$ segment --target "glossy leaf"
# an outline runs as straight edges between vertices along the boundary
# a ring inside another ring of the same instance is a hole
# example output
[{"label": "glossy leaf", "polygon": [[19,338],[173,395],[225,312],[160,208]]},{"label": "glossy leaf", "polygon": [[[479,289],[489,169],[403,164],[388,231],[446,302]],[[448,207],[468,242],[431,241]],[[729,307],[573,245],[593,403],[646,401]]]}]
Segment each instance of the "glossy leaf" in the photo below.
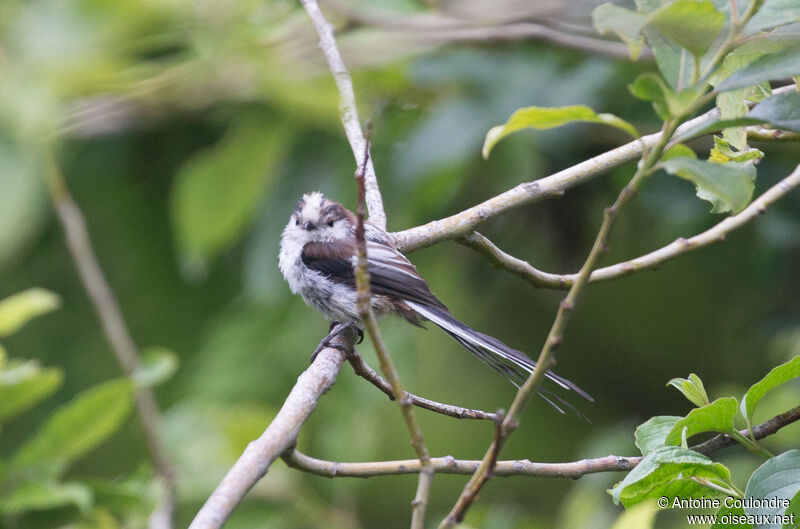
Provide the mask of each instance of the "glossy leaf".
[{"label": "glossy leaf", "polygon": [[752,420],[753,414],[758,403],[769,391],[794,379],[800,377],[800,356],[796,356],[791,360],[781,365],[774,368],[763,378],[749,388],[742,399],[740,406],[741,412],[748,422]]},{"label": "glossy leaf", "polygon": [[571,106],[546,108],[533,106],[520,109],[514,112],[505,124],[491,128],[486,135],[482,151],[484,158],[488,158],[493,147],[503,138],[517,131],[529,128],[534,129],[546,129],[558,127],[572,122],[588,122],[605,124],[622,130],[634,137],[638,137],[638,132],[631,124],[611,114],[602,113],[598,114],[588,107],[581,105]]},{"label": "glossy leaf", "polygon": [[129,380],[113,380],[96,386],[82,393],[47,417],[39,430],[14,456],[12,463],[19,467],[53,462],[61,465],[66,464],[89,451],[106,439],[117,430],[132,409],[133,385]]},{"label": "glossy leaf", "polygon": [[723,165],[707,162],[686,157],[676,157],[662,162],[661,165],[669,172],[694,183],[698,190],[698,197],[711,201],[714,206],[713,212],[724,212],[729,211],[736,213],[744,209],[751,200],[754,188],[754,175],[746,166],[733,163]]},{"label": "glossy leaf", "polygon": [[0,423],[28,409],[55,391],[61,385],[63,378],[61,370],[54,368],[48,368],[42,369],[36,361],[28,361],[23,363],[9,364],[0,368]]},{"label": "glossy leaf", "polygon": [[736,72],[716,86],[717,91],[733,90],[757,84],[764,81],[786,78],[800,74],[800,46],[792,46],[775,53],[764,55]]},{"label": "glossy leaf", "polygon": [[688,50],[696,57],[701,56],[712,44],[721,30],[725,20],[724,14],[718,11],[710,0],[679,0],[668,3],[648,16],[647,23],[659,31],[662,35]]},{"label": "glossy leaf", "polygon": [[795,0],[766,0],[752,19],[748,21],[744,28],[745,34],[750,34],[784,25],[796,23],[800,22],[800,4]]},{"label": "glossy leaf", "polygon": [[777,128],[790,131],[800,132],[800,92],[792,91],[775,95],[762,101],[746,114],[747,117],[758,122],[767,123]]},{"label": "glossy leaf", "polygon": [[134,383],[139,387],[148,387],[157,385],[171,378],[178,369],[179,360],[176,354],[172,351],[168,349],[160,347],[153,347],[142,350],[140,363],[137,367],[132,376]]},{"label": "glossy leaf", "polygon": [[38,288],[32,288],[0,300],[0,336],[7,336],[15,332],[33,318],[56,310],[60,305],[60,298],[52,292]]},{"label": "glossy leaf", "polygon": [[635,431],[635,443],[643,455],[645,455],[658,448],[666,445],[665,441],[667,436],[674,426],[683,417],[675,416],[655,416],[638,426]]},{"label": "glossy leaf", "polygon": [[92,503],[92,494],[90,489],[85,485],[78,483],[32,482],[25,482],[14,490],[0,501],[0,512],[6,515],[19,515],[27,511],[51,509],[70,505],[74,505],[82,512],[88,512]]},{"label": "glossy leaf", "polygon": [[691,373],[688,378],[674,378],[669,381],[667,385],[672,386],[679,390],[685,397],[697,406],[704,406],[710,403],[709,399],[701,379],[696,374]]},{"label": "glossy leaf", "polygon": [[[767,499],[778,498],[790,503],[792,498],[800,491],[800,450],[795,449],[783,453],[768,460],[759,467],[751,476],[746,487],[745,498]],[[777,514],[783,514],[786,508],[781,505],[772,507],[768,505],[756,507],[749,505],[745,507],[746,514],[773,517]],[[783,524],[769,524],[760,527],[766,527],[780,529]]]},{"label": "glossy leaf", "polygon": [[646,16],[610,3],[605,3],[596,7],[592,13],[592,22],[597,31],[601,34],[614,33],[628,46],[632,61],[637,59],[644,44],[644,40],[641,31],[646,21]]},{"label": "glossy leaf", "polygon": [[718,432],[723,433],[730,432],[734,427],[733,421],[738,408],[738,400],[733,397],[725,397],[716,400],[709,404],[692,410],[683,418],[677,421],[664,440],[667,445],[676,445],[680,443],[683,435],[688,439],[697,434],[707,432]]},{"label": "glossy leaf", "polygon": [[692,477],[704,478],[720,483],[729,483],[730,473],[724,465],[715,462],[703,455],[687,449],[675,446],[667,446],[653,450],[619,483],[609,491],[616,504],[620,502],[628,507],[649,499],[658,498],[662,496],[684,498],[714,495],[714,491],[697,483]]}]

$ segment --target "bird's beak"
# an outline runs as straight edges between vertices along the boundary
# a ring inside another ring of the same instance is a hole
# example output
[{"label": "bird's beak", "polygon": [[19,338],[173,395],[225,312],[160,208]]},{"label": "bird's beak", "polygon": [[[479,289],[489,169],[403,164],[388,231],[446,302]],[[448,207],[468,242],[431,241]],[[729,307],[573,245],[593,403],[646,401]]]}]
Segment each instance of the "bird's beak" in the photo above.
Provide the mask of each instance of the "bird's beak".
[{"label": "bird's beak", "polygon": [[303,224],[303,228],[307,231],[311,231],[315,229],[315,225],[310,221],[307,221]]}]

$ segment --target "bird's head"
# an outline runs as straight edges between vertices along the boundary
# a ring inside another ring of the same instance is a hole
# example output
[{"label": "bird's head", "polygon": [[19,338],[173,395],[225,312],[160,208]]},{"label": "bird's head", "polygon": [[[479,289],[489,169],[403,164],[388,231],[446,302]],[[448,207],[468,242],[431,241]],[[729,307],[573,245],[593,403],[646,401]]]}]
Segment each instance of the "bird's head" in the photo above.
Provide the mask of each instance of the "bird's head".
[{"label": "bird's head", "polygon": [[296,237],[312,241],[327,241],[349,237],[356,222],[355,216],[342,205],[326,198],[319,192],[306,193],[299,201],[285,230]]}]

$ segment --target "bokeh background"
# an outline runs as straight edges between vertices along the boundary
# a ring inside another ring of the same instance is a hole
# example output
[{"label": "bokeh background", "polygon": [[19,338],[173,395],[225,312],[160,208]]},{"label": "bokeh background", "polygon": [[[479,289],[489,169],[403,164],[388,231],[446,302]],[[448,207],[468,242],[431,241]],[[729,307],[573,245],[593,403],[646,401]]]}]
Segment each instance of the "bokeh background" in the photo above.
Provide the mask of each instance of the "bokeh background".
[{"label": "bokeh background", "polygon": [[[0,298],[37,286],[59,294],[61,307],[1,341],[10,358],[31,359],[64,372],[58,391],[5,425],[0,433],[0,457],[6,458],[35,433],[46,416],[85,389],[121,375],[68,253],[45,186],[45,152],[52,151],[87,221],[96,252],[139,347],[168,347],[181,359],[176,375],[156,388],[169,448],[179,471],[178,528],[186,525],[247,442],[263,430],[307,364],[310,353],[327,330],[327,322],[290,293],[277,268],[279,235],[301,193],[316,189],[354,208],[354,162],[338,118],[336,89],[316,44],[316,35],[299,3],[287,0],[6,0],[0,4]],[[436,2],[323,2],[353,76],[361,116],[374,122],[373,156],[392,231],[453,214],[514,186],[558,171],[628,141],[615,130],[583,125],[516,134],[498,145],[487,162],[479,155],[484,134],[519,107],[582,104],[616,114],[649,133],[661,126],[648,105],[629,96],[625,86],[653,63],[530,39],[466,38],[436,26],[417,28],[397,22],[432,13],[491,28],[512,21],[543,21],[569,32],[588,32],[592,2]],[[742,394],[745,388],[797,350],[800,327],[800,194],[794,192],[721,244],[689,254],[652,271],[590,287],[558,352],[558,371],[594,395],[595,404],[572,400],[592,421],[560,415],[539,400],[530,406],[502,456],[556,462],[591,456],[634,454],[633,427],[656,414],[685,414],[690,404],[664,384],[673,377],[700,374],[712,397]],[[390,528],[407,526],[416,478],[329,479],[301,474],[278,461],[229,521],[228,528]],[[493,269],[483,257],[452,241],[410,255],[439,297],[465,322],[535,356],[542,345],[562,294],[535,289],[515,276]],[[569,191],[564,197],[515,210],[480,228],[500,247],[550,272],[574,272],[588,253],[605,207],[634,171],[631,163]],[[64,479],[81,483],[129,485],[126,504],[97,492],[88,512],[68,503],[0,517],[0,527],[142,527],[147,516],[151,472],[139,423],[131,416],[114,435],[67,467]],[[397,407],[346,367],[300,434],[299,449],[323,459],[354,461],[414,457]],[[575,481],[520,478],[493,479],[466,520],[467,526],[512,529],[544,527],[608,527],[621,511],[604,491],[622,476],[608,473]],[[426,332],[387,318],[381,326],[404,383],[411,392],[444,402],[491,410],[509,406],[516,389],[437,330]],[[689,183],[657,173],[618,223],[606,264],[651,251],[681,236],[690,236],[719,222]],[[451,419],[420,410],[417,414],[432,454],[480,459],[492,437],[492,425]],[[767,153],[759,168],[757,194],[787,175],[798,162],[797,144],[756,145]],[[430,521],[444,517],[467,478],[440,475],[434,479]],[[797,404],[798,388],[790,385],[759,408],[762,420]],[[720,455],[744,481],[759,460],[733,448]],[[765,443],[778,449],[800,433],[794,425]],[[660,513],[659,526],[684,526],[677,512]],[[365,342],[360,353],[376,367],[374,353]],[[692,146],[706,153],[711,142],[701,139]]]}]

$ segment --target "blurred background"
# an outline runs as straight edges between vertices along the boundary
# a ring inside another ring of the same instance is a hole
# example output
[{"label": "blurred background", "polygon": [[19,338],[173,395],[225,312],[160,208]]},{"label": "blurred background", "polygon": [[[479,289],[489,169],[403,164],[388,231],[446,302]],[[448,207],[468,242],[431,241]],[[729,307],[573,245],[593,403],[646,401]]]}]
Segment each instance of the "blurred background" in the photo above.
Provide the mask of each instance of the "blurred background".
[{"label": "blurred background", "polygon": [[[132,414],[58,468],[57,480],[89,492],[18,503],[25,475],[3,472],[21,446],[36,438],[45,419],[89,388],[121,376],[75,268],[50,201],[45,177],[50,154],[86,217],[94,248],[139,347],[168,348],[180,360],[176,374],[155,388],[170,454],[178,469],[177,527],[185,527],[243,448],[264,429],[303,370],[329,323],[289,292],[277,268],[279,235],[302,192],[318,190],[352,208],[355,204],[354,161],[338,118],[336,89],[317,46],[317,36],[300,4],[290,0],[4,0],[0,5],[0,299],[36,286],[58,294],[60,307],[2,338],[8,365],[60,373],[45,398],[3,422],[0,434],[0,527],[143,527],[158,493],[140,426]],[[373,158],[393,232],[456,213],[518,184],[554,173],[628,141],[614,129],[579,124],[551,131],[518,133],[498,145],[487,162],[479,154],[485,132],[521,106],[587,104],[599,112],[613,112],[649,134],[661,127],[650,106],[629,96],[626,87],[638,73],[656,68],[646,57],[632,64],[622,46],[599,40],[588,20],[595,1],[324,1],[321,8],[334,24],[345,61],[352,73],[361,116],[374,122]],[[773,366],[798,353],[800,338],[800,194],[794,192],[724,242],[631,277],[590,287],[559,349],[557,371],[595,396],[595,404],[572,400],[592,421],[559,414],[541,401],[533,402],[502,456],[554,462],[607,454],[634,455],[633,428],[653,415],[684,415],[690,404],[665,383],[693,372],[701,375],[711,396],[739,395]],[[415,476],[330,480],[293,471],[279,461],[236,511],[227,528],[405,528],[416,483]],[[563,293],[536,290],[465,247],[449,241],[409,255],[436,293],[463,321],[533,355],[538,353]],[[589,251],[605,208],[634,171],[631,163],[570,191],[563,197],[515,210],[480,227],[498,246],[546,271],[575,272]],[[397,406],[346,367],[301,432],[298,448],[311,455],[344,462],[414,457]],[[491,480],[465,526],[516,529],[547,527],[609,527],[621,511],[605,492],[622,474],[604,474],[573,481],[516,477]],[[442,333],[386,319],[381,327],[407,390],[435,400],[489,410],[508,407],[516,389]],[[620,219],[605,264],[628,259],[708,228],[719,221],[689,183],[657,173]],[[449,419],[420,409],[417,413],[432,455],[480,459],[493,435],[492,424]],[[756,194],[774,184],[798,164],[797,145],[764,143]],[[438,523],[455,500],[467,478],[439,474],[434,481],[428,521]],[[721,453],[741,486],[760,460],[738,449]],[[760,407],[761,421],[797,404],[799,388],[790,385]],[[779,450],[800,433],[795,424],[764,443]],[[657,520],[660,527],[685,527],[679,512],[662,512]],[[374,353],[366,342],[358,350],[376,368]],[[710,139],[692,144],[704,156]]]}]

